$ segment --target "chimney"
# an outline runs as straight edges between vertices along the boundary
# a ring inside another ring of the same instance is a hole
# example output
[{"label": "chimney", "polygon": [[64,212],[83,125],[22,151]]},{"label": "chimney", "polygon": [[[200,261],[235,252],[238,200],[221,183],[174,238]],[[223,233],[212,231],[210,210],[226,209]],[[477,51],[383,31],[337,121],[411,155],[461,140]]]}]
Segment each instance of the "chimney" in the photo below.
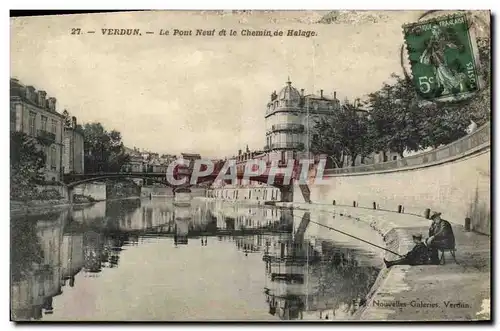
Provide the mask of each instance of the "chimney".
[{"label": "chimney", "polygon": [[304,89],[299,90],[301,91],[301,95],[303,98],[304,94]]},{"label": "chimney", "polygon": [[48,97],[48,102],[49,110],[54,111],[55,113],[56,109],[56,98],[52,97],[50,97],[49,99]]},{"label": "chimney", "polygon": [[77,118],[74,116],[72,116],[72,128],[75,129],[77,125]]},{"label": "chimney", "polygon": [[321,89],[320,92],[320,97],[323,98],[323,89]]},{"label": "chimney", "polygon": [[239,157],[242,153],[242,151],[240,148],[238,151],[238,155]]},{"label": "chimney", "polygon": [[336,91],[334,91],[334,99],[336,100],[337,99],[336,96]]},{"label": "chimney", "polygon": [[26,98],[31,101],[36,101],[35,98],[35,88],[32,86],[27,86],[26,89]]},{"label": "chimney", "polygon": [[43,108],[45,108],[46,102],[45,104],[45,100],[47,93],[44,91],[38,91],[37,96],[38,94],[38,105]]}]

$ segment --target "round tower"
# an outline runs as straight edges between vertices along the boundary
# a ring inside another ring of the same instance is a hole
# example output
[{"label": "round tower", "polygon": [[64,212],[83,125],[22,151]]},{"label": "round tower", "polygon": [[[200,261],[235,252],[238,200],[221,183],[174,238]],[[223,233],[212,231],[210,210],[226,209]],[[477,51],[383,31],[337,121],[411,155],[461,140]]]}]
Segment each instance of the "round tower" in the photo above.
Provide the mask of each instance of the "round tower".
[{"label": "round tower", "polygon": [[274,91],[271,95],[271,99],[268,103],[265,117],[266,129],[266,144],[265,149],[269,154],[272,161],[276,160],[284,163],[289,159],[295,158],[296,152],[304,150],[305,133],[303,105],[304,99],[303,92],[301,93],[293,86],[289,78],[285,85],[278,94]]}]

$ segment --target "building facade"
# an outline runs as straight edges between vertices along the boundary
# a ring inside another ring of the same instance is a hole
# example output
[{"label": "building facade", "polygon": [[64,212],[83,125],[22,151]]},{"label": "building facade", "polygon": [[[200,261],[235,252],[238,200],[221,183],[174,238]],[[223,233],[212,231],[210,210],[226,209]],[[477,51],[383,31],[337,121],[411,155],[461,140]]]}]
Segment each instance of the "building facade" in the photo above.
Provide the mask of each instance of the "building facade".
[{"label": "building facade", "polygon": [[[279,93],[273,92],[270,97],[265,113],[266,141],[263,151],[250,151],[247,146],[246,152],[239,151],[237,156],[230,158],[235,160],[238,171],[242,171],[247,161],[251,159],[264,161],[267,166],[274,164],[285,167],[289,161],[309,156],[312,160],[312,155],[309,151],[310,142],[312,138],[309,133],[311,128],[319,119],[333,115],[342,108],[335,91],[332,98],[326,97],[321,90],[319,95],[311,94],[305,94],[303,89],[299,92],[289,79]],[[209,197],[238,200],[272,201],[281,199],[281,193],[276,187],[263,183],[240,179],[235,186],[222,182],[215,182],[207,193]]]},{"label": "building facade", "polygon": [[320,95],[310,94],[304,95],[304,88],[299,92],[293,85],[289,79],[279,93],[273,92],[267,105],[265,114],[266,136],[266,144],[264,148],[267,153],[268,157],[267,161],[280,161],[284,163],[291,159],[296,159],[301,154],[309,152],[310,142],[312,138],[309,133],[311,128],[320,118],[324,117],[333,116],[335,112],[340,110],[340,102],[336,97],[336,91],[332,99],[324,96],[322,89]]},{"label": "building facade", "polygon": [[56,98],[52,97],[47,98],[47,92],[40,90],[37,91],[33,86],[25,86],[16,79],[11,78],[10,83],[10,130],[24,133],[30,137],[37,140],[37,145],[46,154],[46,162],[44,174],[47,181],[60,181],[62,172],[63,136],[64,136],[63,125],[63,116],[56,109]]},{"label": "building facade", "polygon": [[63,173],[65,174],[72,173],[76,174],[80,174],[84,173],[84,136],[82,132],[77,125],[76,117],[73,116],[69,122],[64,124],[63,153]]}]

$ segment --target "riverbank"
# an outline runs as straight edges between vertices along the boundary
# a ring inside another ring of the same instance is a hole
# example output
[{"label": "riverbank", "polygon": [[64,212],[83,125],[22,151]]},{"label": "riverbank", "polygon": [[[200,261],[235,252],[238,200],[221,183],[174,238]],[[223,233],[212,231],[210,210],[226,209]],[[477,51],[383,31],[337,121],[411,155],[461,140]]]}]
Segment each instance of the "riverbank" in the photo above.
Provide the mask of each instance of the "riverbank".
[{"label": "riverbank", "polygon": [[[408,266],[396,266],[389,269],[383,268],[366,299],[368,303],[354,315],[354,320],[373,321],[389,320],[394,321],[447,321],[490,320],[490,312],[491,273],[490,266],[491,253],[490,246],[490,237],[472,232],[466,232],[462,225],[453,223],[449,220],[452,224],[457,245],[456,257],[459,264],[456,264],[447,252],[445,265]],[[278,206],[292,207],[296,209],[337,213],[367,223],[382,236],[388,249],[402,255],[413,247],[411,234],[422,233],[425,238],[431,221],[418,216],[378,210],[341,206],[294,203],[277,203]],[[389,260],[399,258],[395,255],[387,252],[385,258]]]}]

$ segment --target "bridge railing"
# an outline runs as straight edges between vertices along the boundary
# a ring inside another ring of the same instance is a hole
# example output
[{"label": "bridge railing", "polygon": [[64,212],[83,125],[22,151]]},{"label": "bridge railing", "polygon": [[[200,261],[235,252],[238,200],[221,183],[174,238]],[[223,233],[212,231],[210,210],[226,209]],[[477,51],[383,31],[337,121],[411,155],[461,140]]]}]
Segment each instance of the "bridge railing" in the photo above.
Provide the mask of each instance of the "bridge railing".
[{"label": "bridge railing", "polygon": [[386,162],[352,167],[329,169],[325,170],[324,175],[330,175],[367,172],[388,170],[423,165],[430,163],[447,159],[462,154],[486,143],[490,141],[491,136],[490,121],[473,132],[452,143],[430,151],[400,159]]}]

